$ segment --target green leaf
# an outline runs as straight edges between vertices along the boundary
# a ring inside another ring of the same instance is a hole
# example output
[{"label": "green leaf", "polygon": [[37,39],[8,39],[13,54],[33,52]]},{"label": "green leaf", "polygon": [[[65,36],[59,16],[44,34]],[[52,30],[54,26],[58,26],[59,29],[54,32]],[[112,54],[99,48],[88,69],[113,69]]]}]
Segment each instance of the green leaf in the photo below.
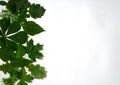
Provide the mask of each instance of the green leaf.
[{"label": "green leaf", "polygon": [[36,57],[38,59],[42,59],[44,57],[42,53],[38,52],[30,52],[29,54],[29,58],[34,61],[36,61]]},{"label": "green leaf", "polygon": [[17,0],[15,1],[16,3],[16,7],[18,10],[23,9],[27,9],[28,6],[29,8],[30,2],[29,4],[28,0]]},{"label": "green leaf", "polygon": [[0,1],[0,5],[5,6],[3,5],[7,5],[7,2],[3,1]]},{"label": "green leaf", "polygon": [[6,47],[10,48],[16,51],[17,49],[17,44],[14,42],[10,40],[6,39]]},{"label": "green leaf", "polygon": [[14,83],[11,78],[6,78],[4,79],[3,77],[3,81],[5,85],[14,85]]},{"label": "green leaf", "polygon": [[22,58],[26,53],[26,51],[24,47],[20,44],[18,44],[18,48],[16,52],[17,59],[18,58]]},{"label": "green leaf", "polygon": [[28,41],[27,42],[27,49],[26,47],[27,53],[30,52],[34,45],[33,44],[33,40],[32,39]]},{"label": "green leaf", "polygon": [[15,41],[17,43],[23,44],[27,41],[28,37],[26,33],[24,31],[20,31],[22,32],[19,32],[13,35],[8,37],[10,39],[13,41]]},{"label": "green leaf", "polygon": [[25,23],[24,22],[23,28],[26,33],[33,36],[33,35],[38,34],[44,31],[44,29],[40,26],[34,22],[33,21],[29,21]]},{"label": "green leaf", "polygon": [[32,58],[32,61],[36,61],[36,59],[42,59],[43,58],[43,54],[38,51],[41,51],[43,49],[43,45],[38,44],[36,45],[33,44],[33,40],[31,40],[27,42],[27,50],[28,56],[31,60]]},{"label": "green leaf", "polygon": [[44,7],[40,6],[40,4],[32,4],[30,7],[29,12],[31,16],[31,17],[36,18],[40,18],[44,15],[45,11]]},{"label": "green leaf", "polygon": [[15,59],[15,55],[13,50],[9,48],[7,48],[3,47],[5,48],[0,48],[0,58],[4,61],[6,62],[10,60],[13,61]]},{"label": "green leaf", "polygon": [[0,20],[0,24],[1,30],[5,35],[5,33],[8,28],[10,23],[10,19],[6,18],[4,18]]},{"label": "green leaf", "polygon": [[39,43],[33,47],[33,52],[39,51],[43,50],[43,45],[40,45]]},{"label": "green leaf", "polygon": [[9,0],[7,5],[6,6],[7,9],[13,13],[17,13],[16,4],[15,5],[16,0]]},{"label": "green leaf", "polygon": [[2,37],[0,37],[0,47],[4,47],[6,44],[5,39]]},{"label": "green leaf", "polygon": [[19,31],[21,27],[19,23],[17,22],[13,22],[15,23],[10,24],[7,32],[7,35],[10,34],[14,33]]},{"label": "green leaf", "polygon": [[29,75],[28,76],[25,68],[21,68],[20,71],[19,73],[18,71],[18,77],[21,81],[32,82],[32,80],[35,78],[33,76]]},{"label": "green leaf", "polygon": [[46,73],[45,68],[39,65],[40,64],[34,65],[32,64],[28,66],[28,68],[32,75],[37,79],[42,79],[46,77]]},{"label": "green leaf", "polygon": [[31,82],[33,82],[31,81],[35,78],[34,77],[30,75],[27,75],[23,77],[23,80],[30,83]]},{"label": "green leaf", "polygon": [[32,64],[32,61],[27,59],[22,58],[18,58],[11,62],[11,64],[15,67],[23,67],[29,65],[31,62]]},{"label": "green leaf", "polygon": [[16,84],[19,85],[29,85],[24,81],[20,81]]},{"label": "green leaf", "polygon": [[12,71],[14,67],[10,64],[9,63],[5,63],[7,64],[0,65],[0,70],[4,72],[5,74],[11,71],[11,69]]}]

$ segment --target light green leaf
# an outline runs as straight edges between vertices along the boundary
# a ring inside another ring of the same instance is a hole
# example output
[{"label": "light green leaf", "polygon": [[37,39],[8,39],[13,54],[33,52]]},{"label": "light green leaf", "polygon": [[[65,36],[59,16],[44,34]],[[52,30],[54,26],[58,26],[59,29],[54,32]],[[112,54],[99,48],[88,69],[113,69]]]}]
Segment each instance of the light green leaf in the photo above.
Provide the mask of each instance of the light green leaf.
[{"label": "light green leaf", "polygon": [[20,81],[16,84],[19,85],[29,85],[24,81]]},{"label": "light green leaf", "polygon": [[18,48],[16,52],[16,54],[17,58],[21,58],[25,55],[26,51],[24,47],[20,44],[18,44]]},{"label": "light green leaf", "polygon": [[34,65],[32,64],[28,66],[28,68],[32,75],[37,79],[42,79],[46,77],[46,73],[45,68],[39,65],[40,64]]},{"label": "light green leaf", "polygon": [[29,21],[25,23],[24,22],[23,28],[26,33],[33,36],[34,35],[38,34],[44,31],[44,29],[40,26],[34,22],[33,21]]}]

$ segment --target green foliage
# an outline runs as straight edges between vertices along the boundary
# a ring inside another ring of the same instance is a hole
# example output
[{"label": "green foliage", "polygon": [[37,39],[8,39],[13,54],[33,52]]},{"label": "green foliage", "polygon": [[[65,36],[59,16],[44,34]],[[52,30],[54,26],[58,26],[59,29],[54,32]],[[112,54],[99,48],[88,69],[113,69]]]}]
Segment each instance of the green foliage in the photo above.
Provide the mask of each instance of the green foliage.
[{"label": "green foliage", "polygon": [[3,84],[6,85],[28,85],[28,83],[30,83],[35,79],[42,79],[46,77],[46,71],[44,67],[39,65],[40,64],[33,64],[35,63],[37,59],[43,59],[43,55],[41,52],[43,49],[43,45],[39,44],[34,44],[34,42],[32,38],[29,36],[34,36],[41,33],[45,31],[40,25],[33,21],[28,21],[28,18],[32,18],[37,19],[35,18],[40,18],[44,15],[45,11],[44,7],[39,4],[31,3],[27,0],[8,0],[8,2],[7,2],[3,0],[1,2],[0,0],[0,5],[6,7],[6,9],[1,11],[0,16],[0,59],[5,63],[0,65],[0,71],[1,71],[5,74],[9,74],[8,78],[2,78]]}]

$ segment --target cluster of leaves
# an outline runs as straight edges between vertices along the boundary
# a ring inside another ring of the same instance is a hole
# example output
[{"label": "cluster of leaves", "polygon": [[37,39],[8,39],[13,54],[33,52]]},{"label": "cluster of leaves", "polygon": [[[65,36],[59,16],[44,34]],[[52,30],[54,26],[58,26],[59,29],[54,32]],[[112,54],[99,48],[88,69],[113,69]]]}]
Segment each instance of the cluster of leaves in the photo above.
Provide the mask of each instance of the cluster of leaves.
[{"label": "cluster of leaves", "polygon": [[43,50],[43,45],[39,44],[34,45],[33,39],[30,39],[30,36],[33,36],[39,34],[39,33],[44,32],[44,30],[40,25],[33,21],[28,21],[28,18],[34,18],[32,19],[40,18],[44,15],[45,11],[44,7],[43,7],[39,4],[31,3],[27,0],[8,0],[7,2],[5,1],[0,1],[0,5],[6,7],[6,9],[1,11],[0,16],[0,59],[5,63],[1,65],[0,66],[0,71],[2,71],[6,74],[10,74],[8,78],[3,78],[3,84],[6,85],[16,85],[14,84],[21,85],[28,85],[28,83],[32,82],[33,79],[42,79],[46,77],[46,69],[38,64],[34,64],[35,61],[36,63],[36,59],[41,59],[43,58],[43,54],[41,52],[42,48]]}]

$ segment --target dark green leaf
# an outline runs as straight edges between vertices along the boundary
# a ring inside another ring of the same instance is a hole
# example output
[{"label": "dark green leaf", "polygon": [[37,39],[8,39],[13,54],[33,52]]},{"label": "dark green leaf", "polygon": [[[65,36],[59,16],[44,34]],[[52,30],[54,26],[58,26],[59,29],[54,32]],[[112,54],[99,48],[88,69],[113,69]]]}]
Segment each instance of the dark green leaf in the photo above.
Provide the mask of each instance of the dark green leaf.
[{"label": "dark green leaf", "polygon": [[5,47],[6,43],[4,38],[2,37],[0,37],[0,47]]},{"label": "dark green leaf", "polygon": [[19,32],[7,38],[11,39],[11,40],[16,42],[17,43],[23,44],[27,41],[28,37],[26,33],[24,31],[20,31],[22,32]]},{"label": "dark green leaf", "polygon": [[7,35],[13,33],[14,33],[20,30],[21,26],[20,25],[18,22],[13,22],[15,23],[10,24],[8,30]]},{"label": "dark green leaf", "polygon": [[12,41],[7,39],[6,42],[6,47],[10,48],[14,50],[18,49],[17,48],[17,44],[16,43]]},{"label": "dark green leaf", "polygon": [[28,0],[17,0],[15,1],[16,3],[16,7],[18,10],[23,9],[27,9],[28,6],[29,8],[30,2],[29,4]]},{"label": "dark green leaf", "polygon": [[34,65],[32,64],[28,66],[28,68],[32,75],[37,79],[42,79],[46,77],[46,73],[45,68],[39,65],[40,64]]},{"label": "dark green leaf", "polygon": [[10,19],[6,18],[4,18],[0,20],[0,25],[2,30],[1,30],[5,35],[5,33],[8,28],[10,23]]},{"label": "dark green leaf", "polygon": [[17,13],[16,4],[15,5],[16,0],[9,0],[7,6],[5,7],[13,13]]},{"label": "dark green leaf", "polygon": [[32,35],[38,34],[44,31],[44,29],[40,26],[34,22],[33,21],[29,21],[27,22],[23,25],[23,27],[24,31],[28,34],[34,36]]},{"label": "dark green leaf", "polygon": [[33,62],[30,61],[30,60],[22,58],[18,58],[11,62],[11,64],[15,67],[23,67],[28,65]]},{"label": "dark green leaf", "polygon": [[2,6],[7,5],[7,2],[3,1],[0,1],[0,5],[4,5]]},{"label": "dark green leaf", "polygon": [[20,44],[18,44],[18,48],[16,52],[17,59],[18,58],[20,58],[24,56],[26,52],[25,48]]},{"label": "dark green leaf", "polygon": [[40,18],[44,15],[45,11],[44,7],[40,6],[40,4],[32,4],[30,7],[29,11],[30,15],[34,18]]},{"label": "dark green leaf", "polygon": [[0,48],[0,57],[3,61],[7,62],[7,61],[11,60],[11,61],[15,59],[15,55],[13,50],[9,48],[7,48],[3,47],[5,48]]}]

